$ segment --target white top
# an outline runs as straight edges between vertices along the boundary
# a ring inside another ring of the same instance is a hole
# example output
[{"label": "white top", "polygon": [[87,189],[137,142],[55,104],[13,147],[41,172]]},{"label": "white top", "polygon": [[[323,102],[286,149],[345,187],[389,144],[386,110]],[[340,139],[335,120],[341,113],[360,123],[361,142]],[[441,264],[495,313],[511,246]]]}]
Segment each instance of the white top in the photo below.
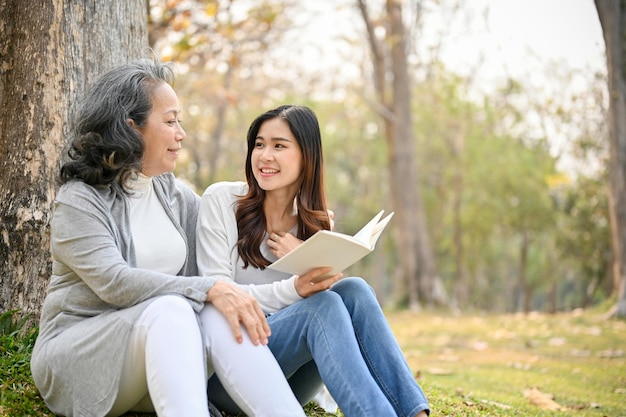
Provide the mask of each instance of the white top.
[{"label": "white top", "polygon": [[139,174],[138,178],[128,182],[128,188],[131,192],[130,199],[130,221],[137,264],[138,268],[147,269],[176,276],[183,266],[186,258],[186,245],[183,238],[167,215],[155,192],[151,177]]},{"label": "white top", "polygon": [[[214,277],[223,280],[237,283],[239,287],[255,297],[266,313],[273,313],[302,299],[298,294],[295,288],[295,282],[296,276],[268,269],[262,270],[250,266],[244,270],[237,248],[238,231],[235,214],[237,198],[245,194],[247,190],[247,184],[243,182],[219,182],[208,187],[202,196],[200,211],[198,216],[197,241],[197,258],[198,268],[201,275]],[[277,258],[268,251],[265,241],[261,246],[261,252],[268,260],[273,261]]]}]

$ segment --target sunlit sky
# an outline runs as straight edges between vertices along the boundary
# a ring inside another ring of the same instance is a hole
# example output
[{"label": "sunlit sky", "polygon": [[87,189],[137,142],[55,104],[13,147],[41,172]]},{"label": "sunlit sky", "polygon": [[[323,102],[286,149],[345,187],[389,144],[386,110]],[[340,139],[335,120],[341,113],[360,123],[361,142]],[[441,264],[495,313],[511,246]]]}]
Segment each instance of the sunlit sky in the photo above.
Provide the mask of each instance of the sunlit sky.
[{"label": "sunlit sky", "polygon": [[[528,96],[536,101],[567,101],[570,96],[587,92],[597,73],[606,73],[605,47],[598,15],[593,0],[441,0],[422,2],[427,9],[422,20],[423,29],[411,39],[427,60],[433,58],[430,46],[439,44],[436,55],[446,66],[449,71],[471,78],[468,88],[470,95],[477,97],[492,93],[502,86],[507,79],[512,78],[522,83]],[[346,77],[362,76],[354,55],[354,45],[367,43],[361,16],[356,8],[356,0],[318,0],[298,3],[307,10],[293,16],[293,23],[300,28],[292,42],[299,46],[289,53],[295,53],[300,61],[316,68],[322,67]],[[548,136],[555,155],[566,155],[571,138],[578,131],[575,123],[566,130],[557,131],[555,126],[540,124]],[[560,158],[560,166],[567,171],[576,170],[575,162],[566,158]],[[369,4],[380,3],[369,0]]]},{"label": "sunlit sky", "polygon": [[[524,79],[531,79],[551,65],[562,66],[594,72],[605,71],[606,63],[601,27],[593,0],[480,0],[460,1],[461,9],[452,14],[451,9],[458,0],[441,0],[438,7],[426,2],[429,11],[424,19],[424,39],[414,40],[426,44],[442,43],[439,56],[450,70],[463,75],[475,74],[477,84],[488,90],[495,81],[508,76]],[[318,0],[306,3],[306,8],[311,12],[294,17],[296,25],[307,28],[306,34],[299,33],[298,44],[311,46],[308,51],[298,50],[314,65],[322,65],[326,62],[341,62],[350,75],[350,62],[345,59],[349,45],[338,37],[343,36],[353,40],[364,39],[362,22],[355,6],[356,0]]]},{"label": "sunlit sky", "polygon": [[[471,20],[470,32],[467,37],[462,33],[456,35],[454,40],[444,52],[443,58],[451,68],[460,71],[476,58],[476,48],[480,44],[480,52],[484,53],[486,62],[491,63],[480,68],[481,77],[486,80],[509,74],[515,77],[527,77],[539,71],[551,62],[577,69],[587,69],[591,71],[605,71],[606,63],[601,27],[593,0],[474,0],[465,3],[474,7],[473,13],[479,17]],[[489,11],[485,19],[478,14],[487,7]]]}]

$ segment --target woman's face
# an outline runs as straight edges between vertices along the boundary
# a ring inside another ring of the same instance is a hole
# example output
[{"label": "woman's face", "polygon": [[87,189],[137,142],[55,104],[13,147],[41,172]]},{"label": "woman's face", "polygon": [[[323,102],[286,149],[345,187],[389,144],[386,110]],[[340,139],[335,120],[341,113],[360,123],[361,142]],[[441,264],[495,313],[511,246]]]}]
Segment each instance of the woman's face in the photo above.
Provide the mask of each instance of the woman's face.
[{"label": "woman's face", "polygon": [[269,191],[285,190],[295,195],[299,189],[303,163],[302,151],[288,124],[282,118],[273,118],[262,123],[258,132],[253,150],[251,154],[251,164],[255,178],[262,190]]},{"label": "woman's face", "polygon": [[144,126],[138,128],[144,138],[144,152],[142,162],[142,173],[148,176],[155,176],[174,170],[181,146],[181,141],[187,136],[179,123],[180,109],[176,93],[168,83],[163,83],[152,92],[152,108],[147,118]]}]

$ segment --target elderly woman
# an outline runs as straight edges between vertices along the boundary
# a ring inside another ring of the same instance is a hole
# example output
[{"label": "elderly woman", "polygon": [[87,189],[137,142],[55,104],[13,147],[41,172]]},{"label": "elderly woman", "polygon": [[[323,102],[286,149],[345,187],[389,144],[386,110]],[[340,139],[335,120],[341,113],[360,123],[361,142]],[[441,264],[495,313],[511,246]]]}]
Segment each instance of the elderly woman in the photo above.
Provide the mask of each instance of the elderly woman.
[{"label": "elderly woman", "polygon": [[263,313],[255,299],[232,284],[222,282],[211,276],[197,276],[195,232],[200,197],[172,175],[185,135],[180,123],[181,108],[172,85],[173,73],[170,67],[157,61],[143,60],[118,67],[100,78],[87,94],[76,114],[67,162],[62,166],[51,226],[52,274],[40,321],[40,332],[32,354],[31,368],[34,381],[49,408],[56,414],[67,416],[118,416],[130,411],[153,411],[160,417],[207,417],[211,414],[207,393],[208,378],[215,372],[239,406],[250,416],[305,416],[267,345],[270,331]]}]

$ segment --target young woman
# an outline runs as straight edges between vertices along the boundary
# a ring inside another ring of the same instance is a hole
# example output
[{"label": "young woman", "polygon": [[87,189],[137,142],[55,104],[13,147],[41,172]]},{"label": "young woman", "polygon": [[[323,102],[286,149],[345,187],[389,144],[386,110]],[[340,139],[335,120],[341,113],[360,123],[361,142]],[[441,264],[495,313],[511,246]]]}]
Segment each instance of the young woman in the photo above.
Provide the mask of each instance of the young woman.
[{"label": "young woman", "polygon": [[211,414],[207,394],[207,381],[214,370],[230,394],[249,416],[305,416],[266,343],[270,332],[264,315],[255,299],[233,285],[197,273],[195,229],[200,197],[172,175],[185,133],[179,122],[181,109],[172,86],[173,74],[170,67],[155,61],[145,60],[119,67],[102,76],[89,91],[77,113],[67,161],[60,170],[61,186],[56,197],[51,227],[52,276],[42,310],[39,334],[32,355],[31,368],[34,381],[50,410],[62,416],[118,416],[130,411],[155,411],[159,417],[207,417]]},{"label": "young woman", "polygon": [[[330,270],[322,265],[301,276],[292,276],[265,268],[271,263],[320,229],[329,229],[331,223],[325,201],[320,129],[315,114],[307,107],[287,105],[271,110],[258,117],[249,128],[247,140],[248,150],[245,169],[247,182],[223,182],[212,185],[203,193],[198,223],[198,264],[201,274],[236,283],[259,301],[268,318],[272,334],[269,340],[269,346],[302,404],[308,402],[324,383],[346,417],[426,416],[430,412],[424,393],[416,382],[390,329],[371,287],[361,277],[342,278],[341,274],[318,280]],[[237,411],[217,385],[210,383],[211,399],[233,414]]]}]

